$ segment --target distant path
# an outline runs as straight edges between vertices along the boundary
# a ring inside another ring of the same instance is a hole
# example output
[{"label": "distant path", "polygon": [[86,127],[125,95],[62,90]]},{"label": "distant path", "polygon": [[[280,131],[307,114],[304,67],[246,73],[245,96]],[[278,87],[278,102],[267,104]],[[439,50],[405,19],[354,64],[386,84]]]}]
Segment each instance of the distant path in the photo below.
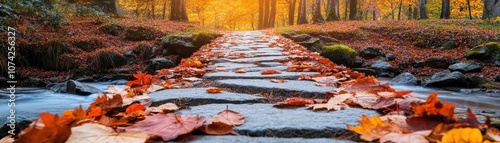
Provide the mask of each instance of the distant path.
[{"label": "distant path", "polygon": [[[289,56],[283,54],[284,46],[276,43],[280,36],[271,36],[259,31],[251,31],[249,32],[235,32],[225,36],[223,42],[218,42],[216,46],[212,46],[211,52],[222,55],[226,58],[210,59],[215,64],[206,68],[218,71],[203,76],[203,83],[224,88],[228,90],[218,94],[207,93],[205,88],[171,89],[156,92],[149,94],[154,103],[176,102],[189,105],[190,109],[180,110],[181,114],[196,114],[207,118],[229,107],[229,109],[239,112],[244,115],[246,121],[243,125],[235,127],[235,131],[244,136],[206,136],[195,141],[206,142],[322,142],[350,142],[347,140],[333,140],[329,138],[352,139],[356,134],[347,130],[346,124],[357,125],[362,113],[370,116],[379,115],[376,111],[357,108],[350,108],[338,111],[308,111],[306,107],[281,109],[274,107],[269,100],[278,98],[282,99],[293,96],[300,97],[310,97],[323,98],[326,91],[332,91],[335,87],[316,86],[313,81],[297,80],[300,74],[314,75],[319,72],[286,72],[288,66],[281,64],[289,60]],[[279,70],[282,74],[260,75],[263,70]],[[268,79],[286,79],[289,81],[282,83],[274,83]],[[247,73],[234,73],[238,69],[244,69]],[[261,138],[250,138],[245,136]],[[316,138],[314,139],[303,139],[305,138]]]}]

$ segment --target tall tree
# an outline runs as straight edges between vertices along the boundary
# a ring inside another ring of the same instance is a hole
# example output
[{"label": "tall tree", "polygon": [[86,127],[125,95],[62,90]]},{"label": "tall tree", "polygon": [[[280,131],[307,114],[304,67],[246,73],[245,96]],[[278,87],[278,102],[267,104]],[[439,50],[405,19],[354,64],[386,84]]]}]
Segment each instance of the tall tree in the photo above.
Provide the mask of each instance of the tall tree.
[{"label": "tall tree", "polygon": [[315,0],[315,4],[314,9],[312,22],[315,23],[323,23],[324,21],[324,19],[321,13],[321,0]]},{"label": "tall tree", "polygon": [[328,6],[329,8],[327,12],[327,19],[325,20],[329,21],[340,20],[339,15],[339,0],[328,0]]},{"label": "tall tree", "polygon": [[400,0],[398,14],[398,20],[401,20],[401,14],[403,2],[403,0]]},{"label": "tall tree", "polygon": [[152,0],[151,8],[152,10],[151,14],[153,19],[155,19],[155,0]]},{"label": "tall tree", "polygon": [[349,20],[357,20],[357,0],[350,0],[349,3]]},{"label": "tall tree", "polygon": [[472,21],[472,14],[471,9],[470,0],[466,0],[467,2],[467,7],[470,21],[471,19]]},{"label": "tall tree", "polygon": [[294,25],[295,14],[296,0],[287,0],[288,6],[288,25]]},{"label": "tall tree", "polygon": [[420,15],[420,19],[428,19],[427,12],[426,4],[426,0],[419,0],[419,7]]},{"label": "tall tree", "polygon": [[418,7],[414,7],[413,10],[413,19],[417,20],[418,18]]},{"label": "tall tree", "polygon": [[162,15],[162,19],[166,19],[166,12],[167,8],[166,10],[167,4],[167,0],[164,0],[163,8]]},{"label": "tall tree", "polygon": [[259,10],[258,25],[258,29],[263,29],[264,27],[264,0],[259,0]]},{"label": "tall tree", "polygon": [[185,4],[185,0],[171,0],[171,14],[170,18],[171,20],[180,21],[188,21],[188,19]]},{"label": "tall tree", "polygon": [[306,11],[307,4],[307,0],[300,0],[299,4],[299,8],[298,17],[297,24],[306,24],[308,23]]},{"label": "tall tree", "polygon": [[483,14],[482,19],[493,19],[500,15],[500,0],[483,0],[484,6],[483,10]]},{"label": "tall tree", "polygon": [[450,7],[450,0],[442,0],[441,14],[440,17],[442,19],[449,19],[450,17],[451,12]]},{"label": "tall tree", "polygon": [[344,16],[344,20],[348,20],[348,12],[349,8],[348,10],[349,2],[351,0],[345,0]]},{"label": "tall tree", "polygon": [[271,0],[271,7],[270,14],[268,22],[267,28],[274,28],[276,16],[276,10],[277,0]]},{"label": "tall tree", "polygon": [[276,14],[276,0],[260,0],[259,3],[259,29],[272,28],[273,28],[275,24]]},{"label": "tall tree", "polygon": [[270,16],[269,10],[270,12],[270,0],[264,0],[264,21],[263,25],[264,27],[262,28],[268,28]]}]

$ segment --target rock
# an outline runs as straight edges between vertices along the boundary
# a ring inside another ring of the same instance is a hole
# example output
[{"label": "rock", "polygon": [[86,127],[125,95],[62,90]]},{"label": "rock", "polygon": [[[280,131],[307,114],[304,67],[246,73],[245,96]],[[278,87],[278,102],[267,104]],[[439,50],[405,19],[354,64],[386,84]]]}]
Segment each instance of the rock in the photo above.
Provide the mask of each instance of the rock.
[{"label": "rock", "polygon": [[442,45],[444,46],[440,47],[440,50],[448,50],[455,49],[457,46],[456,42],[454,41],[456,40],[450,40],[448,41],[444,44]]},{"label": "rock", "polygon": [[397,76],[390,81],[390,85],[403,85],[414,86],[418,84],[417,78],[413,75],[410,73],[406,72],[404,73],[403,73]]},{"label": "rock", "polygon": [[113,70],[113,73],[124,74],[130,74],[131,73],[131,69],[129,68],[121,68]]},{"label": "rock", "polygon": [[297,34],[293,31],[287,31],[289,32],[284,32],[280,34],[283,36],[283,37],[291,39],[294,35],[295,35]]},{"label": "rock", "polygon": [[393,54],[387,54],[386,57],[389,61],[395,60],[396,58],[397,57]]},{"label": "rock", "polygon": [[356,56],[355,61],[352,67],[355,68],[359,68],[363,67],[364,61],[361,57]]},{"label": "rock", "polygon": [[322,50],[324,46],[320,43],[323,42],[318,38],[310,38],[310,39],[300,42],[296,42],[296,43],[301,45],[305,47],[312,52],[317,52],[321,51],[321,48]]},{"label": "rock", "polygon": [[100,51],[91,56],[90,61],[90,67],[95,70],[100,70],[113,68],[122,66],[126,64],[127,64],[127,59],[123,56],[113,51]]},{"label": "rock", "polygon": [[427,60],[425,62],[427,66],[432,68],[447,69],[449,67],[450,63],[442,56],[437,56],[439,57],[434,57]]},{"label": "rock", "polygon": [[76,81],[81,82],[95,82],[95,80],[90,78],[79,78],[77,79],[76,80]]},{"label": "rock", "polygon": [[500,75],[496,76],[495,80],[496,82],[500,82]]},{"label": "rock", "polygon": [[371,76],[375,76],[377,75],[377,71],[373,70],[374,69],[362,68],[354,68],[351,70],[355,71],[359,71],[357,72],[363,73],[368,76],[370,75]]},{"label": "rock", "polygon": [[10,85],[8,84],[7,83],[8,79],[3,77],[0,77],[0,87],[6,87]]},{"label": "rock", "polygon": [[464,75],[458,71],[452,72],[448,70],[445,71],[436,73],[429,79],[426,79],[422,81],[422,85],[424,86],[435,87],[462,87],[464,83],[465,79]]},{"label": "rock", "polygon": [[290,108],[282,109],[273,107],[273,104],[262,104],[259,103],[255,104],[210,104],[192,107],[188,110],[180,110],[180,114],[186,114],[203,116],[207,118],[211,118],[214,115],[228,108],[234,111],[238,112],[244,116],[246,121],[243,125],[234,127],[233,129],[240,134],[256,137],[284,137],[288,138],[293,137],[316,138],[331,138],[340,137],[338,136],[348,137],[348,135],[357,135],[346,128],[346,124],[353,125],[359,125],[357,121],[361,119],[361,114],[372,116],[379,115],[376,111],[358,108],[345,108],[347,109],[332,112],[324,111],[313,111],[306,109],[309,107]]},{"label": "rock", "polygon": [[354,63],[356,59],[356,51],[346,45],[336,44],[337,45],[329,46],[325,47],[321,52],[320,55],[326,58],[339,65],[343,65],[349,67],[351,67]]},{"label": "rock", "polygon": [[[15,124],[10,124],[10,122],[8,121],[4,122],[6,123],[1,124],[0,133],[0,138],[3,138],[4,136],[11,135],[10,133],[9,135],[9,131],[13,130],[14,132],[13,133],[18,137],[20,132],[24,130],[26,128],[30,126],[30,125],[33,121],[26,119],[23,117],[18,116],[20,115],[16,115],[16,120]],[[11,126],[15,128],[13,129],[11,127]]]},{"label": "rock", "polygon": [[163,90],[151,93],[150,95],[152,102],[152,106],[155,106],[170,102],[179,105],[184,105],[195,106],[207,104],[213,104],[217,103],[226,104],[233,104],[256,103],[262,103],[268,100],[264,98],[256,95],[235,93],[222,91],[221,93],[213,94],[205,92],[209,88],[186,88],[184,89],[175,89]]},{"label": "rock", "polygon": [[417,61],[413,61],[413,67],[417,67],[416,68],[420,67],[424,67],[426,63],[427,62],[419,60]]},{"label": "rock", "polygon": [[451,65],[447,68],[451,71],[458,71],[462,73],[475,72],[480,72],[483,68],[482,66],[474,63],[458,63],[456,64]]},{"label": "rock", "polygon": [[259,63],[259,66],[262,67],[276,67],[284,65],[283,64],[279,62],[263,62]]},{"label": "rock", "polygon": [[475,47],[466,52],[466,56],[464,56],[468,59],[488,60],[500,60],[500,44],[496,42],[489,42],[489,43]]},{"label": "rock", "polygon": [[169,68],[177,66],[173,63],[175,62],[169,59],[163,58],[155,58],[149,63],[145,70],[147,73],[151,74],[155,74],[157,70],[160,70],[164,68]]},{"label": "rock", "polygon": [[162,52],[162,49],[167,49],[168,53],[171,54],[175,54],[180,55],[180,56],[185,58],[190,56],[195,52],[202,46],[210,43],[210,41],[218,37],[219,35],[211,33],[201,32],[200,33],[188,34],[172,34],[165,36],[162,40],[160,44],[162,48],[158,50]]},{"label": "rock", "polygon": [[123,55],[126,57],[131,57],[133,52],[132,50],[128,50],[126,51],[125,51]]},{"label": "rock", "polygon": [[126,29],[122,26],[118,24],[114,23],[111,23],[107,24],[99,28],[99,31],[101,31],[105,33],[110,35],[117,36],[121,35],[125,30]]},{"label": "rock", "polygon": [[[251,72],[247,70],[247,72],[245,73],[225,72],[220,72],[208,73],[203,76],[204,79],[287,79],[291,80],[296,79],[302,74],[310,75],[319,74],[321,73],[316,72],[281,72],[281,74],[276,74],[262,75],[261,72]],[[275,68],[274,66],[270,69]]]},{"label": "rock", "polygon": [[298,43],[299,42],[303,42],[307,40],[312,39],[312,37],[308,34],[298,34],[300,35],[295,35],[290,38],[292,40]]},{"label": "rock", "polygon": [[83,95],[88,95],[96,93],[101,93],[102,91],[94,87],[80,83],[80,82],[73,80],[69,80],[69,81],[62,83],[60,83],[50,88],[50,90],[54,91],[55,92],[66,93],[70,94]]},{"label": "rock", "polygon": [[455,64],[459,62],[460,60],[460,58],[454,57],[453,56],[450,60],[450,64]]},{"label": "rock", "polygon": [[136,79],[130,74],[116,74],[112,75],[111,79],[112,81],[117,80],[129,80]]},{"label": "rock", "polygon": [[477,88],[494,89],[498,89],[499,87],[499,85],[491,81],[484,77],[480,76],[473,75],[475,76],[469,76],[465,78],[466,83],[467,87],[472,88]]},{"label": "rock", "polygon": [[161,35],[165,35],[160,31],[158,31],[151,27],[146,27],[136,26],[132,26],[134,27],[130,27],[126,28],[125,33],[125,39],[132,41],[152,40],[153,40],[161,36]]},{"label": "rock", "polygon": [[244,80],[238,79],[227,79],[223,80],[218,80],[214,82],[214,85],[218,87],[228,88],[232,90],[232,91],[251,94],[257,94],[264,93],[271,94],[276,97],[280,96],[281,97],[290,97],[298,94],[302,97],[309,97],[322,98],[325,96],[325,92],[334,90],[336,88],[321,86],[316,86],[313,81],[293,80],[289,80],[283,83],[274,83],[269,80],[255,79],[248,79]]},{"label": "rock", "polygon": [[390,72],[395,71],[395,68],[390,64],[382,60],[379,60],[377,61],[371,65],[371,68],[376,70],[380,72]]},{"label": "rock", "polygon": [[378,48],[372,47],[366,47],[364,48],[359,52],[360,56],[366,59],[370,59],[380,56],[384,54],[382,50]]},{"label": "rock", "polygon": [[401,62],[399,63],[398,64],[398,69],[401,69],[399,70],[403,69],[407,69],[409,66],[408,67],[408,63],[404,62]]},{"label": "rock", "polygon": [[223,142],[232,143],[350,143],[354,143],[354,141],[342,140],[333,139],[329,138],[288,138],[266,137],[251,137],[243,135],[239,136],[232,136],[228,135],[220,136],[206,135],[208,136],[190,136],[194,138],[192,139],[194,140],[189,140],[190,143],[219,143]]}]

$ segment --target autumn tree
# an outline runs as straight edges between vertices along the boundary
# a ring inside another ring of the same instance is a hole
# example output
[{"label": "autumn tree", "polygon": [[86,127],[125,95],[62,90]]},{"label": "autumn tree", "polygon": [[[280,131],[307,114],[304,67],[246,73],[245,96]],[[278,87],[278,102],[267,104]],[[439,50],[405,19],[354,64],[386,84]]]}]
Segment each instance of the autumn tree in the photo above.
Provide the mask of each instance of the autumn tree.
[{"label": "autumn tree", "polygon": [[349,20],[357,20],[357,16],[356,18],[357,12],[357,0],[349,0]]},{"label": "autumn tree", "polygon": [[273,28],[275,24],[276,10],[276,0],[259,0],[259,29]]},{"label": "autumn tree", "polygon": [[315,23],[323,23],[324,21],[324,19],[321,13],[321,0],[315,0],[314,10],[313,13],[313,17],[312,22]]},{"label": "autumn tree", "polygon": [[306,24],[308,23],[306,10],[307,4],[307,0],[300,0],[299,5],[298,17],[297,24]]},{"label": "autumn tree", "polygon": [[442,0],[441,14],[440,17],[442,19],[449,19],[450,17],[451,12],[450,7],[450,0]]},{"label": "autumn tree", "polygon": [[298,0],[287,0],[288,6],[288,25],[294,25],[295,13],[296,1]]},{"label": "autumn tree", "polygon": [[493,19],[499,16],[500,16],[500,1],[496,0],[483,0],[484,6],[483,10],[483,14],[482,19]]},{"label": "autumn tree", "polygon": [[326,17],[327,22],[328,21],[340,20],[339,13],[339,0],[328,0],[327,19]]},{"label": "autumn tree", "polygon": [[420,19],[428,19],[427,13],[426,2],[428,0],[419,0],[419,7],[420,15]]},{"label": "autumn tree", "polygon": [[171,0],[171,7],[170,18],[171,20],[180,21],[188,21],[188,19],[186,9],[186,5],[185,0]]}]

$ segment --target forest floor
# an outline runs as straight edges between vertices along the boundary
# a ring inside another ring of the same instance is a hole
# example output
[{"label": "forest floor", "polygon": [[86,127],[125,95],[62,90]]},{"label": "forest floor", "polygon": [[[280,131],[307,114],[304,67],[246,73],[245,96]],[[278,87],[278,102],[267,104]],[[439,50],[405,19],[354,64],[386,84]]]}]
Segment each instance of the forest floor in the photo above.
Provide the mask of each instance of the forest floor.
[{"label": "forest floor", "polygon": [[[465,75],[481,75],[491,80],[495,79],[496,76],[500,75],[500,67],[488,66],[478,61],[472,60],[468,60],[464,57],[464,53],[468,50],[476,46],[490,42],[500,42],[500,23],[496,22],[488,23],[487,21],[465,20],[421,20],[417,21],[338,21],[319,24],[312,24],[300,25],[277,29],[276,32],[281,33],[291,31],[296,31],[317,37],[326,42],[338,43],[347,45],[359,52],[362,49],[369,46],[380,48],[388,54],[395,54],[396,60],[388,62],[395,67],[400,63],[407,63],[411,65],[411,61],[424,61],[430,58],[441,56],[448,60],[452,58],[458,58],[460,63],[466,61],[476,63],[484,66],[483,71],[476,73],[468,73]],[[426,67],[415,67],[412,66],[400,72],[409,72],[415,75],[424,76],[428,76],[444,70]],[[455,40],[457,47],[451,50],[440,50],[440,47],[450,40]],[[375,58],[364,61],[367,62],[373,62],[379,59]]]}]

